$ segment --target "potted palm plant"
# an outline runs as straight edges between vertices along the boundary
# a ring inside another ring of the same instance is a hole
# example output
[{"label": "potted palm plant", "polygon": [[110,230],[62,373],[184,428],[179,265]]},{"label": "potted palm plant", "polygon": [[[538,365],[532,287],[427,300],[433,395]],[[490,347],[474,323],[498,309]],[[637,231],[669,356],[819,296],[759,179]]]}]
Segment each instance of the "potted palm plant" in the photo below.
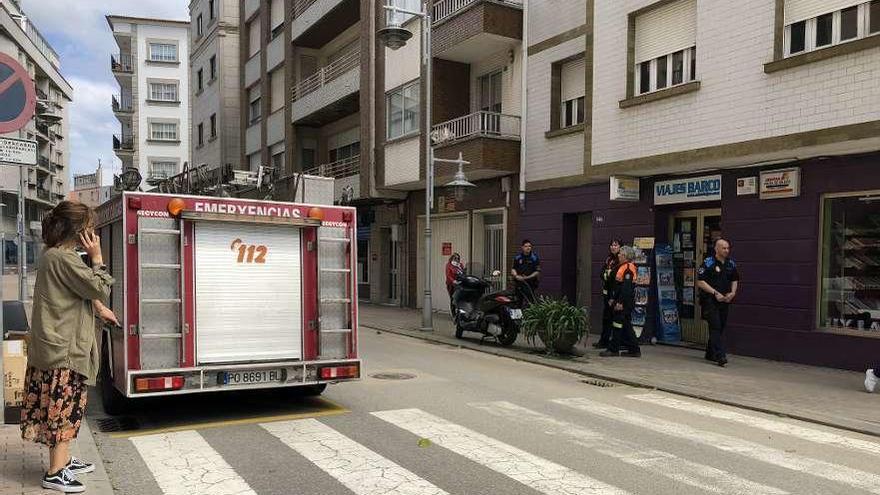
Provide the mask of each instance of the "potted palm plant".
[{"label": "potted palm plant", "polygon": [[521,331],[530,343],[535,344],[536,339],[540,339],[548,353],[570,354],[574,345],[583,338],[589,334],[589,324],[585,309],[573,306],[563,299],[541,296],[538,301],[524,310]]}]

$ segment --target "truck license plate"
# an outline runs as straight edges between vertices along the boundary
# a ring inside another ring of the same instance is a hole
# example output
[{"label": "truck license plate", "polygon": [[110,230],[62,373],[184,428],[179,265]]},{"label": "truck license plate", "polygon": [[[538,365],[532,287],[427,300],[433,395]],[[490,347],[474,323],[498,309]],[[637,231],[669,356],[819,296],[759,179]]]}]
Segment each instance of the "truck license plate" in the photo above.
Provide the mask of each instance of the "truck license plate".
[{"label": "truck license plate", "polygon": [[281,382],[283,378],[283,370],[279,369],[270,369],[268,370],[250,370],[225,372],[223,381],[225,385],[246,385],[268,383]]},{"label": "truck license plate", "polygon": [[520,309],[510,309],[510,315],[512,319],[522,319],[522,310]]}]

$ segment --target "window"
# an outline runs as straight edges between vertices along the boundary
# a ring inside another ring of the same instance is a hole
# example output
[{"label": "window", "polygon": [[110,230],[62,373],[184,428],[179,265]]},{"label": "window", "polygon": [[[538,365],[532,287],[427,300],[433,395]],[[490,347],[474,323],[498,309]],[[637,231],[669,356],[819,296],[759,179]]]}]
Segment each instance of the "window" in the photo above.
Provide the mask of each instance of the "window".
[{"label": "window", "polygon": [[178,141],[178,127],[177,123],[152,122],[150,125],[150,139],[158,141]]},{"label": "window", "polygon": [[170,43],[149,43],[149,60],[157,62],[177,62],[178,60],[177,45]]},{"label": "window", "polygon": [[203,146],[204,144],[204,132],[203,123],[199,123],[197,127],[197,142],[199,147]]},{"label": "window", "polygon": [[420,110],[419,105],[420,101],[419,92],[420,92],[419,81],[415,81],[388,93],[386,97],[388,110],[387,119],[387,139],[393,139],[419,131]]},{"label": "window", "polygon": [[271,0],[270,5],[270,31],[271,29],[270,39],[274,39],[279,35],[283,33],[284,17],[284,0]]},{"label": "window", "polygon": [[877,269],[880,264],[880,232],[876,223],[880,191],[842,197],[823,197],[823,216],[821,252],[821,299],[819,325],[830,330],[846,329],[868,333],[880,336],[880,285],[876,280]]},{"label": "window", "polygon": [[[411,11],[421,11],[422,7],[421,0],[391,0],[384,3],[389,5],[393,5],[400,8]],[[386,19],[388,24],[397,23],[402,25],[415,17],[413,15],[409,14],[398,13],[395,15],[392,11],[388,10],[386,13]]]},{"label": "window", "polygon": [[502,113],[502,73],[499,71],[479,78],[480,111]]},{"label": "window", "polygon": [[261,19],[258,17],[248,24],[249,40],[249,56],[253,56],[259,52],[261,48]]},{"label": "window", "polygon": [[696,80],[696,47],[686,49],[639,64],[637,74],[637,82],[638,94],[648,93],[684,83]]},{"label": "window", "polygon": [[272,155],[272,167],[278,170],[283,171],[285,167],[284,166],[284,159],[285,155],[283,150],[282,152]]},{"label": "window", "polygon": [[216,114],[212,114],[210,117],[210,135],[212,139],[217,137],[217,135]]},{"label": "window", "polygon": [[178,83],[153,82],[149,82],[150,100],[154,101],[169,102],[178,102]]},{"label": "window", "polygon": [[270,96],[270,112],[274,112],[284,108],[285,100],[284,70],[283,67],[278,69],[269,74],[271,91]]},{"label": "window", "polygon": [[351,158],[360,155],[360,128],[356,127],[331,136],[327,139],[328,157],[330,163]]},{"label": "window", "polygon": [[213,20],[216,16],[215,7],[215,0],[209,0],[208,3],[209,19]]},{"label": "window", "polygon": [[570,60],[561,64],[560,73],[560,104],[561,102],[559,127],[564,128],[582,124],[584,121],[585,71],[585,59],[581,57],[574,60]]},{"label": "window", "polygon": [[203,20],[203,17],[201,13],[197,16],[196,25],[196,32],[198,38],[204,34]]},{"label": "window", "polygon": [[259,83],[249,90],[249,121],[250,125],[258,123],[261,119],[261,96]]},{"label": "window", "polygon": [[214,55],[210,58],[209,62],[210,76],[210,81],[214,81],[215,80],[217,76],[216,71],[217,66],[216,61],[216,55]]},{"label": "window", "polygon": [[151,160],[149,167],[149,176],[155,178],[168,178],[177,174],[177,162],[170,160]]},{"label": "window", "polygon": [[203,85],[203,69],[199,69],[197,72],[197,91],[202,91],[204,86]]},{"label": "window", "polygon": [[658,2],[659,7],[650,8],[634,15],[631,24],[633,30],[631,48],[635,63],[629,95],[638,95],[664,89],[696,80],[696,58],[697,4],[696,0],[679,0],[671,2]]},{"label": "window", "polygon": [[867,1],[849,0],[829,0],[825,2],[818,2],[810,0],[785,0],[784,22],[785,26],[784,36],[785,56],[795,55],[836,45],[880,33],[880,0]]}]

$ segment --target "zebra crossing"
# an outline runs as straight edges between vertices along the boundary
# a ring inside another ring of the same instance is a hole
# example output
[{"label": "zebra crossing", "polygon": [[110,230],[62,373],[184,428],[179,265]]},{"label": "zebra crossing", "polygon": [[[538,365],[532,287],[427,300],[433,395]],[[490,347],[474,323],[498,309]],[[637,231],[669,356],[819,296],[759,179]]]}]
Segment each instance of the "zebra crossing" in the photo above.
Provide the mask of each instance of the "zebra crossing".
[{"label": "zebra crossing", "polygon": [[[627,394],[614,404],[583,397],[560,397],[531,408],[508,401],[468,402],[466,411],[490,419],[508,431],[540,436],[549,442],[566,444],[566,449],[583,457],[600,457],[627,465],[631,478],[665,479],[675,490],[649,493],[689,493],[775,495],[880,493],[880,443],[859,435],[694,400],[688,400],[657,393]],[[529,492],[550,495],[623,495],[639,493],[628,480],[602,471],[596,464],[551,458],[517,444],[517,435],[495,438],[497,431],[483,432],[468,421],[455,421],[424,409],[407,408],[372,411],[362,419],[411,437],[420,447],[441,449],[458,461],[492,472]],[[285,449],[292,462],[308,462],[339,484],[340,492],[361,495],[441,495],[463,493],[412,458],[402,457],[390,448],[359,438],[357,433],[341,431],[328,420],[311,418],[268,422],[250,426],[265,433],[278,445],[268,447]],[[236,460],[223,457],[199,431],[190,430],[133,437],[128,440],[146,465],[162,495],[259,495],[236,469]],[[624,425],[665,440],[660,446],[617,436],[609,424]],[[769,433],[815,446],[800,452],[757,441],[758,433]],[[690,417],[701,417],[741,428],[742,435],[723,434],[691,423]],[[842,454],[865,456],[870,459],[854,467],[838,460]],[[727,462],[730,457],[743,459],[752,469]],[[639,405],[639,413],[621,405]],[[668,420],[671,410],[679,420]],[[288,493],[298,493],[293,485]]]}]

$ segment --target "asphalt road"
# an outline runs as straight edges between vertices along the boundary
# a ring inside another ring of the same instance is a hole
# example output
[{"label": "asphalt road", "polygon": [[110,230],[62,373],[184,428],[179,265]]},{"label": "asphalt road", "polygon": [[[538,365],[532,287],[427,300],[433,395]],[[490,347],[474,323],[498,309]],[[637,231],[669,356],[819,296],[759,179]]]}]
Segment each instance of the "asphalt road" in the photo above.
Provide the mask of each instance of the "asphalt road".
[{"label": "asphalt road", "polygon": [[[128,495],[201,494],[219,495],[440,494],[494,495],[559,494],[779,494],[816,495],[880,493],[880,442],[876,438],[700,401],[618,385],[606,387],[584,382],[583,377],[534,365],[364,329],[359,341],[369,376],[359,382],[331,386],[321,399],[304,399],[287,392],[217,394],[151,401],[119,423],[109,422],[98,409],[88,416],[116,493]],[[377,374],[397,374],[410,379],[374,379]],[[98,432],[116,427],[123,431]]]}]

